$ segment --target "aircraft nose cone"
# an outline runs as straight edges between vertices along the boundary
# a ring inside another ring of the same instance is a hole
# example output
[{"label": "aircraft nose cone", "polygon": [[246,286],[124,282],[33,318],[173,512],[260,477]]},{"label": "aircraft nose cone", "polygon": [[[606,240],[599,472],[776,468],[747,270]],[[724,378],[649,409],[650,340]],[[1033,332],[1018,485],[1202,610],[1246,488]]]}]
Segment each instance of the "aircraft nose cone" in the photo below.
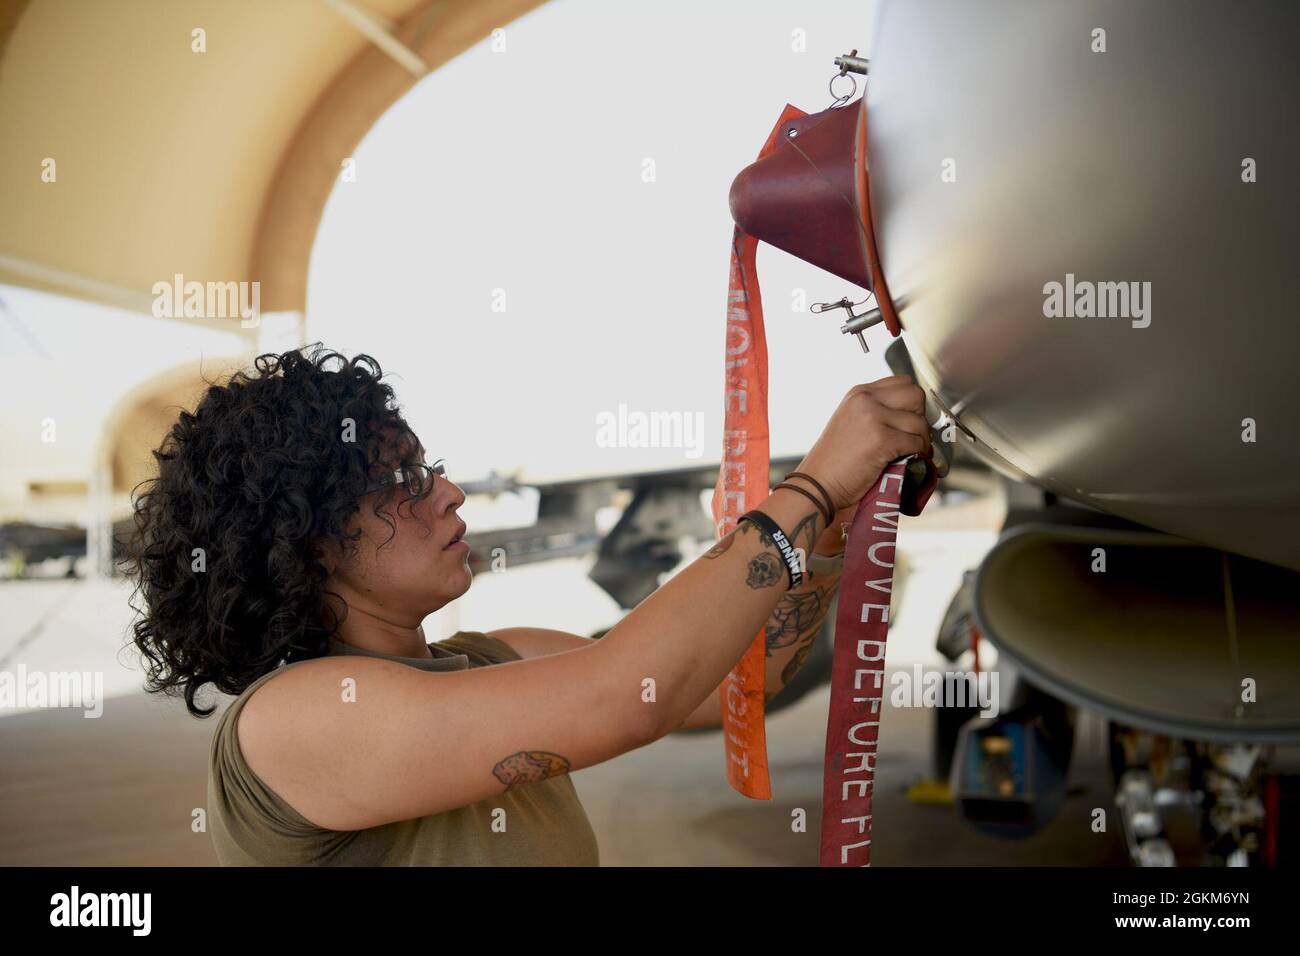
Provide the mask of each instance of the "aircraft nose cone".
[{"label": "aircraft nose cone", "polygon": [[860,107],[857,103],[792,120],[773,152],[744,169],[732,183],[729,208],[736,223],[746,233],[863,288],[872,289],[857,197],[856,133]]}]

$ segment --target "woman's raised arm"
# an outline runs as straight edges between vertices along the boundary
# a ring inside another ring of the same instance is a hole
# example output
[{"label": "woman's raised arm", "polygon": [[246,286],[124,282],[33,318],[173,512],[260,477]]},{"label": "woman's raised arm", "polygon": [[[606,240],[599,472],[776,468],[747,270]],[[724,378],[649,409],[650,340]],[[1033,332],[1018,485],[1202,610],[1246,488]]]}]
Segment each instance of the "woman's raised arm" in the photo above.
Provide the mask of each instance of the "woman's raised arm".
[{"label": "woman's raised arm", "polygon": [[[258,688],[246,703],[236,731],[248,766],[272,789],[310,821],[327,829],[354,830],[461,807],[523,784],[598,763],[670,733],[713,691],[747,648],[789,586],[785,561],[771,538],[748,520],[646,599],[599,641],[569,652],[452,673],[427,672],[390,661],[356,656],[329,657],[296,664]],[[799,469],[819,477],[837,510],[858,501],[885,464],[899,456],[925,451],[930,441],[919,388],[898,378],[852,389]],[[798,546],[810,552],[826,521],[814,503],[797,492],[779,488],[758,507]],[[343,695],[344,680],[355,680],[354,693]]]}]

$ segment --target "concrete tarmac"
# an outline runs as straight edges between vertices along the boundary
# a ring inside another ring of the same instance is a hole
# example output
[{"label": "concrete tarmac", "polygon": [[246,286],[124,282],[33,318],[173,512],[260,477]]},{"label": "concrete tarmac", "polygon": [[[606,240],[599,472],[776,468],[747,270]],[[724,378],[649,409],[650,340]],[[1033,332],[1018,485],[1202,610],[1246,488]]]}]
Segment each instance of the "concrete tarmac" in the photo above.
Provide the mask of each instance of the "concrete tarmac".
[{"label": "concrete tarmac", "polygon": [[[103,719],[86,719],[77,710],[49,709],[0,717],[0,865],[212,865],[215,861],[207,833],[195,830],[196,812],[204,807],[208,746],[215,721],[189,718],[180,702],[136,694],[109,699]],[[724,780],[721,734],[711,731],[674,734],[648,747],[575,774],[575,782],[599,838],[602,866],[816,866],[821,774],[828,695],[825,686],[768,718],[768,729],[774,800],[752,801],[733,792]],[[1103,807],[1114,822],[1099,720],[1084,717],[1072,769],[1072,793],[1058,817],[1039,834],[1021,841],[988,838],[962,824],[951,806],[914,805],[905,798],[906,784],[928,772],[930,711],[887,708],[882,720],[872,865],[1124,865],[1123,841],[1117,832],[1093,833],[1092,808]],[[792,824],[797,809],[806,810],[806,830],[798,833]]]}]

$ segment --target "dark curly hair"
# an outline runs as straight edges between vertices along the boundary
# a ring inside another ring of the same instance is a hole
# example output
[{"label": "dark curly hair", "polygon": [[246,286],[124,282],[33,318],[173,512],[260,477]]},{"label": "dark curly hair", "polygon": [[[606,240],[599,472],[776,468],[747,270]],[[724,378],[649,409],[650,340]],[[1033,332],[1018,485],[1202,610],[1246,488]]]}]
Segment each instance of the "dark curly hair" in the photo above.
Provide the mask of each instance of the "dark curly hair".
[{"label": "dark curly hair", "polygon": [[[420,445],[405,421],[377,361],[365,354],[349,359],[317,344],[302,350],[256,357],[253,372],[238,372],[226,384],[211,384],[193,412],[183,411],[155,453],[159,474],[136,488],[133,498],[135,531],[127,545],[126,572],[135,579],[133,641],[146,660],[146,690],[184,697],[189,712],[203,718],[216,709],[196,704],[196,693],[209,682],[223,693],[236,695],[283,662],[323,656],[342,619],[326,596],[327,574],[319,549],[336,543],[347,554],[359,536],[344,530],[375,478],[401,468],[407,476],[401,504],[429,494],[432,483],[419,461]],[[375,494],[374,512],[394,527],[387,508],[397,491]]]}]

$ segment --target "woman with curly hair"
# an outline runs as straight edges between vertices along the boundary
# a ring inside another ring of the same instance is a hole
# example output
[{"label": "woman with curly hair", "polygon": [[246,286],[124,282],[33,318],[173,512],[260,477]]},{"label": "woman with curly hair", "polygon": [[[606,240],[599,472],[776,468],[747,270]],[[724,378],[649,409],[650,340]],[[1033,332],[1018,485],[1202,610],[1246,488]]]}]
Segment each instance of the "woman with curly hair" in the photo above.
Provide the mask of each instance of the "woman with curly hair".
[{"label": "woman with curly hair", "polygon": [[[465,524],[456,514],[465,497],[408,427],[375,359],[314,349],[258,356],[253,370],[208,388],[194,412],[183,412],[156,452],[159,473],[137,494],[131,573],[137,580],[134,640],[148,665],[148,689],[181,696],[196,717],[216,712],[198,696],[206,685],[235,698],[217,721],[211,749],[208,800],[210,832],[221,864],[574,865],[597,863],[596,840],[568,775],[687,726],[717,725],[722,710],[717,687],[766,621],[769,690],[782,687],[819,627],[837,580],[836,572],[799,576],[775,541],[772,522],[804,553],[841,551],[839,527],[888,461],[929,448],[921,391],[898,376],[850,390],[802,465],[807,486],[779,488],[717,545],[649,596],[599,641],[539,627],[517,627],[426,642],[421,621],[471,587]],[[646,678],[656,681],[655,701],[642,699]]]}]

